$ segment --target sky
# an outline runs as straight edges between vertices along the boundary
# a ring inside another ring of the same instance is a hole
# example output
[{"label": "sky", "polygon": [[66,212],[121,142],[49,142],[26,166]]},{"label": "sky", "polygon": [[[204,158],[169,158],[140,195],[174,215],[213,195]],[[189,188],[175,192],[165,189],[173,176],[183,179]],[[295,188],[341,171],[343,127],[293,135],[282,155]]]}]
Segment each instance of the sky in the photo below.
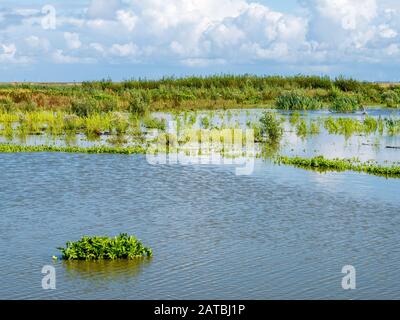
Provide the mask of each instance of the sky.
[{"label": "sky", "polygon": [[369,81],[400,81],[400,1],[395,0],[205,0],[89,0],[49,1],[45,0],[0,0],[0,82],[19,81],[36,81],[41,82],[64,81],[68,82],[109,78],[116,81],[135,78],[159,78],[163,76],[176,76],[224,74],[290,75],[299,74],[327,75],[333,77],[341,75]]}]

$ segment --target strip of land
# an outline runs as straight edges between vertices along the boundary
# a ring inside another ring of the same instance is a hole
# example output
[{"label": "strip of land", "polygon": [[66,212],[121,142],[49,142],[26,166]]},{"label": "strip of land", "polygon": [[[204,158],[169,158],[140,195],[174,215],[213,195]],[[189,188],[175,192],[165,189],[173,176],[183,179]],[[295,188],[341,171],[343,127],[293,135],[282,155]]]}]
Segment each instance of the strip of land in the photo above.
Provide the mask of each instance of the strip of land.
[{"label": "strip of land", "polygon": [[[295,167],[314,170],[322,172],[330,171],[334,171],[338,172],[347,171],[363,172],[371,175],[382,176],[389,178],[400,178],[400,166],[383,166],[374,162],[367,162],[363,163],[353,159],[327,159],[321,156],[310,158],[280,156],[275,157],[275,164],[291,165]],[[121,147],[96,146],[94,147],[69,147],[42,145],[34,146],[20,145],[4,144],[0,144],[0,153],[26,153],[49,152],[76,153],[99,154],[144,154],[148,151],[143,146]]]},{"label": "strip of land", "polygon": [[0,109],[8,111],[18,110],[23,111],[41,110],[70,111],[77,114],[98,112],[121,111],[141,112],[148,111],[163,111],[234,108],[274,107],[291,110],[299,109],[303,110],[325,108],[335,108],[340,111],[352,109],[367,105],[380,105],[397,108],[400,104],[400,83],[383,83],[362,82],[341,77],[334,79],[328,77],[308,76],[281,77],[279,76],[221,75],[206,77],[169,78],[157,80],[131,80],[120,82],[114,82],[107,80],[77,83],[6,83],[0,84]]}]

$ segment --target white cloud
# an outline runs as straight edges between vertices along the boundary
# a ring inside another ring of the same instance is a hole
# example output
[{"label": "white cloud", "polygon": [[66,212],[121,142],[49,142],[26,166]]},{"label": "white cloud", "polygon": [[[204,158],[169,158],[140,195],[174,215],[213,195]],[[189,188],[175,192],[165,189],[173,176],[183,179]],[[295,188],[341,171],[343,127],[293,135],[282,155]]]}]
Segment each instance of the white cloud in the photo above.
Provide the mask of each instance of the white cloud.
[{"label": "white cloud", "polygon": [[54,53],[53,51],[52,57],[53,61],[58,64],[71,64],[90,63],[94,63],[97,61],[96,60],[92,58],[82,57],[71,56],[71,55],[64,54],[63,50],[59,49],[57,49]]},{"label": "white cloud", "polygon": [[82,44],[79,37],[79,34],[75,33],[68,32],[64,32],[64,38],[69,49],[78,49],[80,48]]},{"label": "white cloud", "polygon": [[121,57],[130,57],[134,56],[138,54],[138,47],[134,44],[131,41],[130,43],[122,44],[113,44],[110,50],[110,53],[113,55]]},{"label": "white cloud", "polygon": [[96,51],[100,53],[105,53],[105,50],[103,46],[99,43],[91,43],[89,46]]},{"label": "white cloud", "polygon": [[117,10],[120,5],[120,1],[118,0],[92,0],[88,8],[87,13],[88,17],[92,19],[110,19],[114,18],[115,11]]},{"label": "white cloud", "polygon": [[[38,8],[25,8],[18,13],[11,11],[16,17],[0,11],[0,39],[14,39],[15,52],[7,43],[7,54],[0,45],[1,61],[17,61],[24,55],[46,62],[50,56],[55,63],[88,63],[97,59],[103,63],[128,63],[140,57],[140,61],[164,66],[181,64],[188,67],[227,66],[234,68],[240,65],[242,70],[248,65],[266,65],[265,62],[280,65],[288,71],[288,65],[299,66],[299,70],[334,70],[335,65],[363,62],[378,64],[396,63],[399,56],[400,4],[394,0],[299,0],[303,5],[302,10],[290,14],[273,10],[267,6],[252,0],[146,0],[93,0],[88,4],[70,5],[68,10],[57,10],[57,30],[46,32],[40,26],[40,16],[32,16]],[[55,51],[50,48],[64,48]],[[40,56],[35,50],[42,50]]]},{"label": "white cloud", "polygon": [[17,57],[17,48],[15,44],[13,43],[6,44],[4,43],[0,43],[0,63],[22,64],[27,64],[30,60],[26,57]]},{"label": "white cloud", "polygon": [[135,14],[131,11],[118,10],[116,14],[117,16],[117,20],[121,22],[129,31],[131,31],[135,28],[138,18]]},{"label": "white cloud", "polygon": [[385,50],[388,55],[391,56],[398,55],[400,53],[400,49],[398,44],[390,44]]},{"label": "white cloud", "polygon": [[396,37],[398,33],[387,25],[385,24],[383,24],[379,26],[380,36],[383,38],[392,38]]},{"label": "white cloud", "polygon": [[14,57],[17,50],[15,44],[13,43],[9,44],[1,44],[1,47],[3,51],[2,55],[7,56],[7,57],[12,58]]},{"label": "white cloud", "polygon": [[29,47],[33,49],[42,50],[46,52],[50,49],[50,43],[47,39],[41,38],[37,36],[32,35],[26,38],[25,39],[26,44],[27,43]]},{"label": "white cloud", "polygon": [[219,59],[199,58],[188,58],[190,59],[185,59],[181,61],[182,64],[186,66],[193,67],[205,67],[215,65],[219,65],[227,63],[225,62],[227,61],[223,59]]}]

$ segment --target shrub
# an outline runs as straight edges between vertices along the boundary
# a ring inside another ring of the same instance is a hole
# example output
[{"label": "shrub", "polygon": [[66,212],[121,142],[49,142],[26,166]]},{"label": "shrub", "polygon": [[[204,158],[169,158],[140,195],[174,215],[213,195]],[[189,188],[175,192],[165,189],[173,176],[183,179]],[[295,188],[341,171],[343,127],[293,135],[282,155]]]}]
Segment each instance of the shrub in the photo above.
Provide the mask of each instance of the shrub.
[{"label": "shrub", "polygon": [[144,246],[142,243],[133,236],[129,236],[126,234],[121,234],[113,238],[93,236],[95,237],[91,237],[83,236],[80,241],[72,242],[70,241],[66,243],[66,248],[58,248],[62,254],[62,259],[69,260],[95,260],[106,259],[110,260],[121,259],[132,259],[146,256],[151,258],[152,254],[152,249]]},{"label": "shrub", "polygon": [[74,114],[70,114],[72,115],[65,115],[63,119],[64,127],[65,130],[71,132],[72,132],[78,129],[82,126],[81,118]]},{"label": "shrub", "polygon": [[130,96],[128,110],[133,114],[140,115],[144,115],[146,112],[149,106],[149,102],[143,95],[139,94],[134,94]]},{"label": "shrub", "polygon": [[84,98],[86,99],[81,99],[73,100],[71,104],[71,112],[77,115],[82,117],[86,117],[97,112],[99,112],[98,103],[95,99],[89,98]]},{"label": "shrub", "polygon": [[5,98],[0,98],[0,111],[3,112],[10,112],[12,110],[14,103],[12,99],[7,97]]},{"label": "shrub", "polygon": [[110,122],[111,128],[114,129],[117,135],[121,135],[126,133],[129,127],[129,121],[125,115],[119,112],[116,112],[112,114]]},{"label": "shrub", "polygon": [[339,88],[341,90],[347,92],[353,92],[358,91],[361,86],[361,83],[351,78],[347,79],[342,76],[336,78],[334,82],[335,86]]},{"label": "shrub", "polygon": [[37,110],[37,104],[33,101],[29,101],[25,102],[23,102],[17,106],[20,111],[27,112],[32,112],[36,110]]},{"label": "shrub", "polygon": [[14,103],[28,102],[31,101],[32,96],[30,92],[25,90],[15,90],[11,91],[10,96]]},{"label": "shrub", "polygon": [[110,112],[118,110],[118,102],[116,98],[112,97],[106,97],[101,103],[101,110],[105,112]]},{"label": "shrub", "polygon": [[400,102],[400,95],[396,92],[392,90],[385,92],[382,95],[382,102],[386,104],[388,108],[389,107],[392,108],[396,108],[399,106]]},{"label": "shrub", "polygon": [[158,129],[164,131],[165,131],[166,127],[166,120],[164,119],[160,119],[151,117],[147,117],[143,119],[143,125],[148,129]]},{"label": "shrub", "polygon": [[260,133],[262,136],[266,136],[269,140],[271,142],[277,142],[281,139],[283,132],[283,130],[281,122],[277,115],[271,112],[265,112],[261,118],[260,121],[261,125],[260,129]]},{"label": "shrub", "polygon": [[354,112],[361,107],[358,99],[354,97],[346,96],[340,96],[333,99],[331,110],[331,111],[336,112],[343,113]]},{"label": "shrub", "polygon": [[312,97],[308,97],[304,95],[294,92],[290,92],[281,95],[277,97],[276,104],[276,108],[284,110],[314,110],[322,108],[322,103],[316,98]]}]

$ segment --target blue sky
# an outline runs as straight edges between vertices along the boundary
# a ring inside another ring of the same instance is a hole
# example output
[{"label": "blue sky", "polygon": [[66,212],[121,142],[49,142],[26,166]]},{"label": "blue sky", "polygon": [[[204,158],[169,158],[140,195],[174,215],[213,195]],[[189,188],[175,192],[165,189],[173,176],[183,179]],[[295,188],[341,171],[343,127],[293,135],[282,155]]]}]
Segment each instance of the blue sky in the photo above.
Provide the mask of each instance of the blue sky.
[{"label": "blue sky", "polygon": [[115,80],[143,77],[156,78],[163,76],[203,75],[225,73],[279,74],[311,74],[336,76],[341,75],[372,81],[400,81],[400,0],[256,0],[114,0],[58,1],[34,0],[18,1],[2,0],[0,4],[0,81],[80,81],[110,77]]}]

